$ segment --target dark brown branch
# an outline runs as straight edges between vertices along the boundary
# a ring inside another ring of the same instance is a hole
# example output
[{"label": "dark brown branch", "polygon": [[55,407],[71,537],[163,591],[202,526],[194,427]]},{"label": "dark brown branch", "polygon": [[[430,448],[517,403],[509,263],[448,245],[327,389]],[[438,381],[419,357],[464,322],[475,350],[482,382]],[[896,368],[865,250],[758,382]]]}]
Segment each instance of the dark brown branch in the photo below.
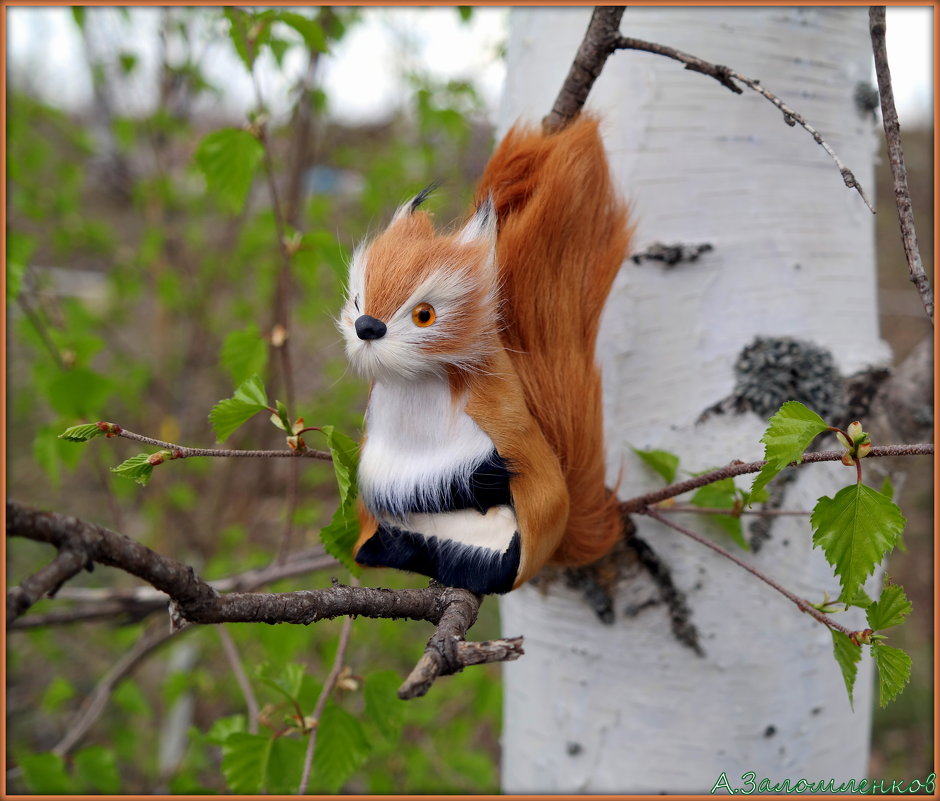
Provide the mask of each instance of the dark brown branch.
[{"label": "dark brown branch", "polygon": [[613,42],[619,35],[619,25],[626,7],[596,7],[587,30],[567,76],[549,114],[542,121],[543,129],[547,132],[557,131],[565,127],[582,109],[593,85],[602,70],[607,58],[614,50]]},{"label": "dark brown branch", "polygon": [[933,324],[934,308],[933,292],[923,267],[918,245],[901,139],[900,126],[894,100],[891,78],[886,50],[886,29],[885,6],[872,6],[869,10],[869,24],[889,160],[894,184],[894,191],[902,240],[911,280],[918,292],[928,317]]},{"label": "dark brown branch", "polygon": [[[740,475],[759,472],[766,462],[762,460],[748,463],[738,462],[727,466],[622,502],[621,511],[626,514],[633,513],[643,513],[646,508],[667,499],[724,479]],[[874,447],[865,458],[933,454],[934,450],[933,443]],[[801,462],[791,462],[787,467],[795,467],[811,463],[840,461],[844,451],[822,451],[804,454]]]},{"label": "dark brown branch", "polygon": [[[423,589],[394,590],[336,585],[325,589],[280,593],[237,592],[223,595],[196,575],[191,567],[158,553],[120,534],[77,519],[39,511],[7,500],[7,534],[44,542],[80,553],[84,559],[119,568],[144,580],[171,597],[171,619],[177,629],[191,623],[211,624],[227,622],[308,623],[343,616],[361,616],[375,618],[402,618],[427,621],[438,627],[428,644],[428,651],[436,651],[438,656],[426,654],[422,659],[434,663],[434,676],[455,672],[467,664],[476,664],[481,651],[473,651],[473,660],[467,662],[457,655],[457,644],[475,620],[481,599],[469,591],[435,584]],[[412,691],[402,693],[402,697],[415,697],[426,691],[433,677]],[[502,649],[506,658],[513,658],[513,648]]]},{"label": "dark brown branch", "polygon": [[7,604],[6,621],[8,626],[47,593],[51,595],[67,580],[80,572],[87,565],[87,560],[81,552],[65,548],[59,551],[55,559],[7,593]]},{"label": "dark brown branch", "polygon": [[790,600],[802,611],[810,615],[819,622],[850,637],[857,633],[837,623],[830,617],[814,607],[805,600],[800,598],[760,571],[716,543],[677,523],[660,514],[657,510],[647,507],[642,513],[679,532],[718,553],[744,569],[767,584]]}]

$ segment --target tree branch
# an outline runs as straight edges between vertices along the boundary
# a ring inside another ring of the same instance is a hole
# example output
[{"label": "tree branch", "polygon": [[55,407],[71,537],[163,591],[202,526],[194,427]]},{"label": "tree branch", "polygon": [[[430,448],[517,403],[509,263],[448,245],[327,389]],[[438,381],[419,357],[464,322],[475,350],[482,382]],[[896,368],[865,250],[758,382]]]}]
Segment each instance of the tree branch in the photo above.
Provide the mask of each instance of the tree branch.
[{"label": "tree branch", "polygon": [[85,563],[92,561],[119,568],[140,578],[170,596],[171,621],[177,629],[191,623],[257,622],[305,624],[341,616],[361,616],[375,618],[402,618],[427,621],[439,627],[428,643],[428,650],[439,651],[440,658],[426,653],[422,660],[434,662],[433,668],[412,692],[408,680],[399,694],[405,699],[423,694],[436,676],[455,672],[468,664],[478,664],[484,651],[493,659],[518,657],[520,649],[511,647],[458,651],[457,644],[475,620],[481,599],[470,591],[433,584],[427,588],[396,590],[335,585],[330,588],[282,593],[235,592],[222,595],[212,586],[199,578],[191,567],[164,556],[120,534],[75,518],[38,511],[7,500],[7,534],[44,542],[80,553]]},{"label": "tree branch", "polygon": [[175,459],[194,457],[214,457],[231,458],[235,457],[258,458],[305,457],[331,461],[333,456],[328,452],[309,449],[301,451],[287,449],[281,450],[247,450],[212,448],[194,448],[159,440],[127,430],[114,423],[103,422],[99,425],[106,425],[111,427],[110,436],[117,436],[155,446],[172,452]]},{"label": "tree branch", "polygon": [[54,560],[7,593],[7,607],[6,620],[9,625],[46,594],[54,595],[57,588],[81,571],[88,564],[85,557],[80,551],[64,548],[59,551]]},{"label": "tree branch", "polygon": [[900,126],[894,100],[892,83],[886,50],[886,31],[885,6],[872,6],[869,10],[869,24],[889,160],[894,184],[894,191],[902,240],[911,280],[918,292],[928,317],[933,324],[934,318],[934,305],[933,292],[923,267],[918,245],[901,139]]},{"label": "tree branch", "polygon": [[793,602],[800,610],[810,615],[819,622],[833,630],[838,631],[850,637],[858,633],[835,622],[833,619],[794,594],[756,568],[736,556],[721,546],[689,529],[670,520],[654,509],[648,507],[641,512],[718,553],[744,569],[764,582]]},{"label": "tree branch", "polygon": [[868,208],[874,213],[874,209],[864,190],[853,174],[819,133],[800,115],[772,93],[763,88],[758,80],[746,77],[726,66],[713,64],[697,57],[667,46],[619,35],[619,26],[625,9],[621,7],[602,7],[596,7],[582,42],[551,111],[542,121],[543,130],[550,133],[564,128],[581,110],[595,81],[600,74],[608,57],[616,50],[638,50],[664,56],[683,63],[686,69],[712,77],[728,89],[740,95],[743,91],[734,81],[740,82],[762,95],[781,111],[785,122],[791,126],[798,124],[807,131],[834,161],[847,187],[856,189]]},{"label": "tree branch", "polygon": [[[740,475],[759,472],[766,462],[762,460],[748,463],[738,462],[727,466],[622,502],[621,510],[624,514],[635,513],[645,513],[646,508],[667,499],[724,479]],[[865,458],[914,455],[929,455],[934,453],[933,443],[874,447]],[[801,462],[791,462],[787,467],[797,467],[811,463],[834,461],[841,461],[843,451],[822,451],[804,454]]]}]

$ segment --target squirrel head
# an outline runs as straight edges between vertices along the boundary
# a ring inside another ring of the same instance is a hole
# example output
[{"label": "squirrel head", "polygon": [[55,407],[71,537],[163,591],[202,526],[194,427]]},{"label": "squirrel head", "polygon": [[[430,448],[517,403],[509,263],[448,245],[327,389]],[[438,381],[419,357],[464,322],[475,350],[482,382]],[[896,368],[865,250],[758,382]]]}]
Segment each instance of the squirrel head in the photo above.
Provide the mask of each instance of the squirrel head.
[{"label": "squirrel head", "polygon": [[485,201],[459,233],[437,236],[427,213],[417,209],[430,190],[426,190],[399,208],[386,230],[370,242],[358,246],[351,261],[347,299],[337,324],[345,340],[347,355],[353,368],[365,377],[384,381],[411,380],[430,375],[446,375],[448,368],[471,372],[481,369],[494,345],[498,326],[496,250],[496,218],[491,201]]}]

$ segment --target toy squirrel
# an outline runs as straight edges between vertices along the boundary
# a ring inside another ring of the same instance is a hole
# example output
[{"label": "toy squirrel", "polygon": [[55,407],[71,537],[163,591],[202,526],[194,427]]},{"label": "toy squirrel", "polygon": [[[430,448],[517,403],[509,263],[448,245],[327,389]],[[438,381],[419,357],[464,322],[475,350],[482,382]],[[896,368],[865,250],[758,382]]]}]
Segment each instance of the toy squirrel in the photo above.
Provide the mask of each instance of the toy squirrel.
[{"label": "toy squirrel", "polygon": [[626,212],[613,187],[596,120],[582,115],[558,133],[546,134],[518,126],[510,130],[490,160],[476,194],[476,211],[462,229],[450,235],[436,235],[428,213],[418,210],[430,189],[400,207],[385,232],[355,250],[350,269],[348,296],[339,321],[352,367],[372,381],[359,467],[361,533],[354,552],[359,564],[400,568],[479,593],[506,593],[533,577],[546,563],[581,566],[609,552],[623,530],[616,497],[605,488],[600,376],[593,355],[604,302],[629,245]]}]

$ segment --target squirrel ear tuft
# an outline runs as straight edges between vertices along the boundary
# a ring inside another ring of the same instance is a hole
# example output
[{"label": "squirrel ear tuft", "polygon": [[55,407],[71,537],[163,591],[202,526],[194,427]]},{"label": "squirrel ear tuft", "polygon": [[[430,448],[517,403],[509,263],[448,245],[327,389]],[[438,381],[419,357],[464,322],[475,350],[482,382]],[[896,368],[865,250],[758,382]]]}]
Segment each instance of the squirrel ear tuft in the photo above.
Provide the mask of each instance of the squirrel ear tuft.
[{"label": "squirrel ear tuft", "polygon": [[495,248],[497,225],[496,215],[492,197],[488,196],[478,207],[473,216],[460,233],[457,241],[461,244],[478,244],[486,241]]},{"label": "squirrel ear tuft", "polygon": [[426,187],[417,195],[400,206],[394,214],[392,222],[396,222],[413,214],[430,195],[434,191],[441,185],[437,181]]}]

